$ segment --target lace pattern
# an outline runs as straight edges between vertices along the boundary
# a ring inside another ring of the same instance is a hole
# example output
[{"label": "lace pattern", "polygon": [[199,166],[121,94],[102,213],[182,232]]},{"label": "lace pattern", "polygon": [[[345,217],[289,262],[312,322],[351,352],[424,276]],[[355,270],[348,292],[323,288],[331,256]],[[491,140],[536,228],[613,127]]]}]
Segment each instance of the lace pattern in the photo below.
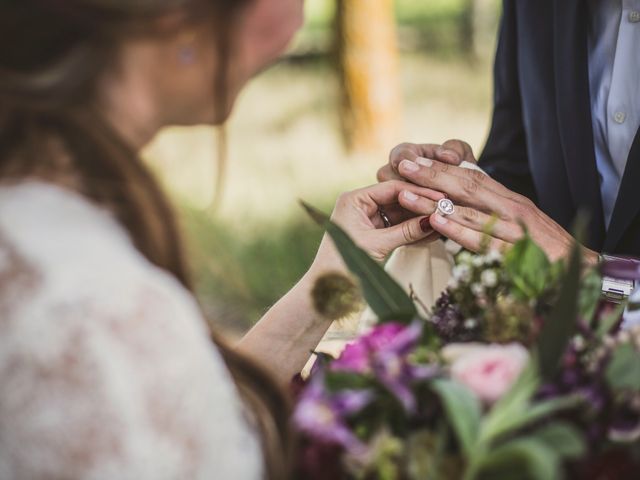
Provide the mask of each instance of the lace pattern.
[{"label": "lace pattern", "polygon": [[248,479],[261,478],[262,462],[257,439],[247,422],[235,388],[217,351],[208,341],[206,329],[193,299],[169,276],[152,266],[135,250],[119,225],[106,213],[76,195],[45,184],[33,183],[0,188],[0,407],[0,479],[108,479],[119,478],[144,479]]}]

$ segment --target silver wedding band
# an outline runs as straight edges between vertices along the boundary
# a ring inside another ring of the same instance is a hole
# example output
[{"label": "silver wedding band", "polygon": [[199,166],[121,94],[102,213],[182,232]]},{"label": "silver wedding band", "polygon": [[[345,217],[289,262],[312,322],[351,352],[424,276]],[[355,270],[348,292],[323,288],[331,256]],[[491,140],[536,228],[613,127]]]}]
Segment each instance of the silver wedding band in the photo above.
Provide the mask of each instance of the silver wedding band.
[{"label": "silver wedding band", "polygon": [[392,226],[392,224],[389,218],[385,212],[381,208],[380,210],[379,208],[378,213],[383,222],[384,228],[388,228]]},{"label": "silver wedding band", "polygon": [[436,212],[442,216],[447,216],[452,215],[455,211],[455,207],[454,203],[450,200],[445,198],[438,201]]}]

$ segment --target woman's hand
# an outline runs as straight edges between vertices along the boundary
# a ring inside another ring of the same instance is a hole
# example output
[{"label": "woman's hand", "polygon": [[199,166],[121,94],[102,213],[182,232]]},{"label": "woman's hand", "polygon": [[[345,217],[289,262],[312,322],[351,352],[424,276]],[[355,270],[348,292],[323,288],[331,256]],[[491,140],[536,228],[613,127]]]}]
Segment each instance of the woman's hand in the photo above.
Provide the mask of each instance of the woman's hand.
[{"label": "woman's hand", "polygon": [[[424,214],[418,215],[402,207],[399,202],[399,195],[411,199],[422,198],[423,205],[431,207],[431,212],[435,211],[436,202],[445,196],[431,189],[421,187],[402,181],[392,180],[342,194],[338,199],[331,219],[347,232],[354,241],[372,257],[382,262],[395,248],[427,238],[438,238],[438,234],[431,227],[428,216]],[[336,250],[329,238],[325,236],[313,266],[324,268],[338,268],[342,263]],[[382,209],[392,224],[386,229],[380,213]]]}]

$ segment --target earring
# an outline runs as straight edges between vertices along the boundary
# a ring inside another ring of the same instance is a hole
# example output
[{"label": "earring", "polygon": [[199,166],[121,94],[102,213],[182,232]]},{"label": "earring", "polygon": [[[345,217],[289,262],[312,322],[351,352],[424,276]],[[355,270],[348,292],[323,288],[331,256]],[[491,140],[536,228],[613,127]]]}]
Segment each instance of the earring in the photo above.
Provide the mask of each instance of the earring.
[{"label": "earring", "polygon": [[195,49],[191,46],[184,46],[179,49],[178,56],[180,63],[184,65],[191,65],[195,62],[196,58],[196,54]]}]

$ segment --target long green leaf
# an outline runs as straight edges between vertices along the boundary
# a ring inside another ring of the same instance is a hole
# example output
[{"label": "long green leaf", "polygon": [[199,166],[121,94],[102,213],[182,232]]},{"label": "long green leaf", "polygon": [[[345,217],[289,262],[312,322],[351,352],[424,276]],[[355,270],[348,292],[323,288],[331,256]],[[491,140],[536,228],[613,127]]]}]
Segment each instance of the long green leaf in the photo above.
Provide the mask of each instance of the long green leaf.
[{"label": "long green leaf", "polygon": [[433,382],[432,386],[435,392],[439,395],[448,418],[453,428],[457,438],[463,450],[468,457],[472,455],[478,434],[481,416],[481,406],[476,396],[463,386],[453,381],[440,379]]},{"label": "long green leaf", "polygon": [[640,353],[631,344],[627,344],[620,347],[614,352],[611,360],[606,370],[606,377],[610,386],[615,389],[629,389],[635,391],[640,391]]},{"label": "long green leaf", "polygon": [[542,427],[533,432],[532,436],[543,443],[553,448],[557,455],[564,459],[578,459],[586,452],[586,443],[581,433],[574,427],[566,422],[561,421],[557,421],[553,423]]},{"label": "long green leaf", "polygon": [[500,478],[538,480],[557,480],[561,478],[561,472],[559,458],[553,450],[553,448],[534,438],[524,438],[512,441],[495,449],[479,460],[471,474],[467,474],[465,478],[478,478],[478,474],[483,474],[480,478]]},{"label": "long green leaf", "polygon": [[580,285],[581,265],[581,254],[579,245],[575,245],[572,252],[568,270],[565,276],[562,289],[556,304],[553,309],[551,315],[546,320],[537,341],[537,346],[541,374],[544,379],[549,379],[556,373],[561,359],[571,338],[577,329],[578,295]]},{"label": "long green leaf", "polygon": [[371,258],[361,249],[357,246],[349,236],[326,215],[308,204],[300,202],[311,217],[327,231],[351,272],[359,278],[362,286],[364,298],[381,322],[390,321],[396,321],[408,323],[414,319],[418,314],[414,303],[409,296],[403,289],[384,269],[380,264]]}]

